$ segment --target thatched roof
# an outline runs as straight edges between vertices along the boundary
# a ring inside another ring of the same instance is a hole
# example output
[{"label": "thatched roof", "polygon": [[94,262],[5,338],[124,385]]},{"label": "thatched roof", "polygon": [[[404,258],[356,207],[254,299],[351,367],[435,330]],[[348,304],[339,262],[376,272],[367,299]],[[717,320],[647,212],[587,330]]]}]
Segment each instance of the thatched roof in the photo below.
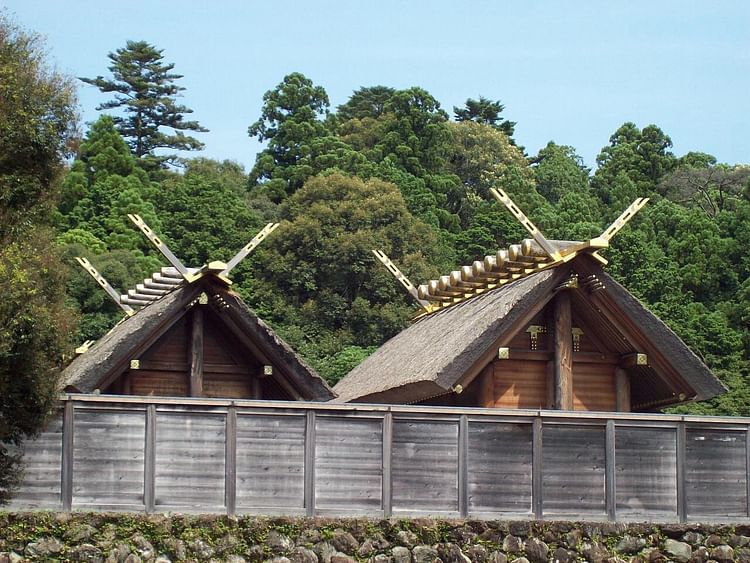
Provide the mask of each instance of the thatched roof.
[{"label": "thatched roof", "polygon": [[[694,353],[661,321],[624,288],[605,273],[589,257],[580,257],[566,265],[536,273],[423,318],[387,342],[340,381],[334,388],[339,401],[413,403],[448,393],[461,381],[465,387],[468,371],[478,372],[477,363],[493,356],[487,354],[511,339],[528,322],[530,314],[541,309],[554,296],[556,289],[574,271],[588,272],[593,270],[606,287],[597,298],[605,301],[612,310],[609,314],[627,318],[640,334],[638,340],[646,352],[665,359],[671,374],[676,374],[682,384],[693,392],[687,399],[705,400],[723,392],[725,388]],[[582,298],[593,302],[593,298],[582,290],[576,290]],[[658,379],[661,374],[654,372],[650,376]],[[659,394],[667,387],[660,385]]]},{"label": "thatched roof", "polygon": [[469,366],[473,365],[497,339],[510,329],[533,305],[547,298],[560,280],[560,270],[549,270],[537,273],[498,289],[493,290],[423,318],[388,341],[340,381],[334,388],[341,401],[361,401],[410,403],[449,392]]},{"label": "thatched roof", "polygon": [[282,373],[304,400],[326,401],[336,396],[325,381],[308,365],[264,322],[248,307],[237,294],[229,290],[225,285],[211,280],[211,276],[207,276],[195,282],[178,288],[124,320],[82,354],[74,359],[63,372],[63,379],[66,390],[88,393],[102,388],[111,374],[126,369],[131,358],[137,358],[162,334],[178,320],[203,291],[221,298],[222,305],[219,317],[226,315],[237,328],[268,358],[272,365]]}]

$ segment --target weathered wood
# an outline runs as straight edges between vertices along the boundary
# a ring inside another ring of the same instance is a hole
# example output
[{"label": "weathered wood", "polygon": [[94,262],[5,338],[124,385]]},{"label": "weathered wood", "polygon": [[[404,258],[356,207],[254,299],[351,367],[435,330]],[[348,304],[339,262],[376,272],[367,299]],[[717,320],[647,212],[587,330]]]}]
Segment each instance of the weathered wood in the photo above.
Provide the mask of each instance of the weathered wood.
[{"label": "weathered wood", "polygon": [[382,500],[383,516],[390,517],[392,513],[392,449],[393,427],[393,418],[392,413],[388,412],[383,415],[383,428],[382,432],[383,440],[383,475]]},{"label": "weathered wood", "polygon": [[[10,510],[18,507],[22,509],[49,509],[60,510],[62,505],[61,489],[62,485],[62,475],[63,409],[59,409],[46,428],[38,437],[25,441],[23,445],[23,458],[24,470],[20,487],[14,493],[10,501]],[[8,449],[14,454],[14,449],[11,445]]]},{"label": "weathered wood", "polygon": [[617,518],[616,495],[616,432],[615,421],[609,420],[606,425],[605,452],[605,502],[608,519],[615,522]]},{"label": "weathered wood", "polygon": [[684,422],[680,422],[677,427],[676,442],[676,459],[677,501],[677,515],[680,522],[686,522],[688,513],[686,487],[685,460],[686,452],[686,430]]},{"label": "weathered wood", "polygon": [[144,456],[144,503],[146,512],[153,512],[155,508],[155,473],[156,455],[155,451],[156,443],[156,409],[155,405],[148,405],[146,412],[145,433]]},{"label": "weathered wood", "polygon": [[543,470],[544,457],[543,446],[543,423],[541,418],[538,417],[533,420],[533,433],[532,438],[533,442],[532,449],[532,491],[533,513],[535,518],[542,519],[544,511]]},{"label": "weathered wood", "polygon": [[326,416],[316,416],[315,441],[315,480],[314,493],[316,510],[321,510],[345,507],[349,510],[364,510],[375,511],[381,509],[382,499],[383,448],[382,421],[376,418],[361,418]]},{"label": "weathered wood", "polygon": [[570,294],[566,291],[560,291],[555,297],[553,302],[554,330],[554,353],[555,385],[556,393],[555,408],[559,410],[573,410],[573,357],[571,332],[572,328],[572,319],[570,301]]},{"label": "weathered wood", "polygon": [[264,376],[264,367],[260,366],[256,371],[251,380],[252,398],[255,400],[262,400],[262,391],[261,380]]},{"label": "weathered wood", "polygon": [[307,516],[311,517],[315,515],[315,475],[316,415],[315,411],[307,411],[306,420],[306,425],[304,447],[304,505]]},{"label": "weathered wood", "polygon": [[458,441],[458,464],[457,468],[458,478],[458,502],[459,514],[461,518],[465,518],[468,514],[468,480],[469,482],[468,470],[469,428],[468,419],[466,415],[461,415],[459,420]]},{"label": "weathered wood", "polygon": [[619,412],[631,412],[631,395],[630,378],[628,372],[624,369],[620,368],[616,368],[615,371],[616,399],[616,410]]},{"label": "weathered wood", "polygon": [[553,360],[548,360],[545,365],[546,400],[545,408],[551,409],[555,409],[555,398],[556,394],[555,377],[555,364]]},{"label": "weathered wood", "polygon": [[305,432],[306,416],[302,413],[291,415],[284,415],[282,409],[264,409],[263,414],[237,414],[237,493],[236,508],[238,513],[251,510],[272,509],[292,511],[296,509],[302,509],[304,505],[304,494]]},{"label": "weathered wood", "polygon": [[458,513],[458,483],[456,469],[458,465],[458,421],[437,421],[405,419],[394,417],[393,428],[393,511],[422,512],[441,512]]},{"label": "weathered wood", "polygon": [[[71,453],[62,460],[64,413],[35,441],[27,442],[25,483],[10,508],[60,508],[65,473],[72,476],[71,509],[89,509],[303,514],[311,506],[316,514],[339,515],[441,514],[450,516],[533,515],[539,518],[612,518],[618,521],[691,519],[745,521],[748,508],[748,419],[529,411],[504,412],[495,410],[299,404],[194,400],[181,403],[165,400],[146,407],[128,397],[92,397],[68,401],[68,428],[72,411],[75,433]],[[232,457],[236,456],[236,504],[232,509]],[[306,436],[314,441],[312,461],[304,446]],[[233,412],[236,416],[236,447],[232,452]]]},{"label": "weathered wood", "polygon": [[746,470],[745,478],[746,482],[746,489],[747,511],[747,516],[750,517],[750,425],[745,430],[745,436]]},{"label": "weathered wood", "polygon": [[637,518],[641,513],[653,514],[655,518],[664,521],[673,520],[677,514],[676,434],[675,428],[630,427],[618,425],[616,433],[616,491],[617,513],[619,518]]},{"label": "weathered wood", "polygon": [[121,506],[126,509],[141,510],[145,508],[143,494],[145,411],[130,411],[82,410],[76,410],[75,423],[75,438],[73,452],[73,507],[81,505],[102,505]]},{"label": "weathered wood", "polygon": [[472,419],[469,423],[468,440],[468,513],[509,513],[521,515],[532,514],[532,424],[525,423],[495,422]]},{"label": "weathered wood", "polygon": [[69,512],[72,508],[73,486],[74,424],[74,406],[72,402],[67,402],[64,407],[62,434],[61,485],[61,502],[63,510]]},{"label": "weathered wood", "polygon": [[156,412],[155,471],[155,505],[169,507],[209,507],[214,511],[224,511],[225,491],[225,417],[220,414],[189,413]]},{"label": "weathered wood", "polygon": [[203,363],[204,349],[204,332],[203,307],[199,305],[194,307],[192,315],[191,336],[189,353],[190,357],[190,396],[195,397],[203,396],[203,373],[204,367]]},{"label": "weathered wood", "polygon": [[237,413],[236,408],[230,407],[227,411],[226,415],[225,444],[225,503],[228,515],[233,516],[236,511],[237,459]]},{"label": "weathered wood", "polygon": [[744,432],[736,430],[710,429],[690,426],[686,429],[685,460],[685,478],[686,504],[689,508],[688,517],[738,518],[747,514],[747,498],[746,437]]},{"label": "weathered wood", "polygon": [[605,493],[605,428],[601,426],[585,426],[545,424],[543,431],[543,500],[544,516],[564,516],[572,512],[577,515],[600,516],[606,515]]}]

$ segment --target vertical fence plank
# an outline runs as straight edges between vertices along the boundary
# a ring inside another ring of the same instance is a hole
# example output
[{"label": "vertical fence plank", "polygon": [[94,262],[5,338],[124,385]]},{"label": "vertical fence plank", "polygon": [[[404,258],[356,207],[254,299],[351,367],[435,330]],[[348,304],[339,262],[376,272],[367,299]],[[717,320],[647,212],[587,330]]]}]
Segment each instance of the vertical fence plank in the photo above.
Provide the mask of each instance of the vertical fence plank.
[{"label": "vertical fence plank", "polygon": [[533,423],[532,446],[532,498],[534,518],[541,519],[543,515],[542,474],[543,444],[543,423],[541,417],[536,417]]},{"label": "vertical fence plank", "polygon": [[746,484],[747,517],[750,517],[750,425],[746,429],[745,451],[746,455],[745,458],[746,470],[745,472]]},{"label": "vertical fence plank", "polygon": [[145,511],[148,513],[153,512],[155,507],[155,448],[156,426],[156,406],[152,404],[147,406],[146,415],[145,438],[144,463],[144,499]]},{"label": "vertical fence plank", "polygon": [[306,415],[305,445],[304,468],[304,502],[307,516],[315,516],[315,511],[314,485],[315,483],[314,469],[315,461],[315,411],[309,410]]},{"label": "vertical fence plank", "polygon": [[235,407],[229,407],[226,416],[225,445],[226,443],[225,458],[225,502],[228,516],[234,515],[236,511],[236,494],[237,440],[237,413]]},{"label": "vertical fence plank", "polygon": [[615,471],[616,463],[616,432],[614,420],[608,420],[606,426],[605,451],[605,481],[606,509],[609,520],[615,521],[617,517],[616,510],[616,475]]},{"label": "vertical fence plank", "polygon": [[391,412],[387,412],[384,416],[383,421],[383,458],[382,495],[382,505],[385,518],[392,516],[392,449],[393,427],[393,416]]},{"label": "vertical fence plank", "polygon": [[465,518],[468,513],[468,440],[469,427],[467,415],[461,415],[459,422],[458,441],[458,505],[460,517]]},{"label": "vertical fence plank", "polygon": [[73,460],[74,438],[74,404],[71,400],[67,400],[64,407],[63,422],[63,428],[61,470],[61,495],[62,509],[67,512],[71,511],[72,506],[73,486]]},{"label": "vertical fence plank", "polygon": [[688,513],[685,468],[686,438],[686,430],[684,422],[679,422],[677,427],[676,440],[677,491],[677,511],[679,522],[686,522]]}]

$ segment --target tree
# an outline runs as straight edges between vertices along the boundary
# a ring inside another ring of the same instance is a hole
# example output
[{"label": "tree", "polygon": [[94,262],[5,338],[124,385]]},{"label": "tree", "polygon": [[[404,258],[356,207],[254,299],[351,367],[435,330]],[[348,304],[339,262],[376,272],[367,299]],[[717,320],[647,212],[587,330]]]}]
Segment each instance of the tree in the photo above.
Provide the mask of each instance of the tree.
[{"label": "tree", "polygon": [[481,96],[478,101],[471,98],[467,99],[465,104],[465,108],[459,108],[454,105],[454,114],[457,122],[472,121],[489,126],[506,134],[510,140],[512,144],[515,144],[512,139],[516,122],[508,121],[500,115],[506,107],[499,101],[493,101]]},{"label": "tree", "polygon": [[383,114],[387,103],[396,91],[395,89],[384,86],[374,86],[370,87],[363,87],[355,91],[349,99],[342,105],[338,106],[336,116],[339,122],[344,122],[353,119],[358,119],[371,118],[376,119]]},{"label": "tree", "polygon": [[315,169],[308,158],[312,152],[311,145],[315,140],[331,135],[320,117],[326,115],[330,103],[323,87],[314,85],[312,81],[300,73],[293,73],[286,76],[276,88],[265,93],[263,97],[264,102],[260,119],[248,127],[248,134],[262,142],[268,140],[268,147],[258,154],[249,181],[251,187],[262,185],[271,198],[279,201],[300,188],[306,179],[315,174]]},{"label": "tree", "polygon": [[[114,79],[106,79],[101,76],[94,78],[79,78],[84,82],[95,86],[105,93],[114,93],[114,99],[99,105],[97,110],[123,109],[125,116],[114,116],[115,125],[120,133],[127,141],[134,154],[150,169],[176,160],[176,155],[155,155],[157,149],[184,150],[201,150],[204,144],[191,136],[187,135],[183,131],[207,132],[197,121],[185,121],[184,116],[193,112],[187,107],[177,103],[176,98],[185,88],[174,83],[184,76],[172,72],[175,64],[163,62],[163,51],[144,41],[128,41],[125,47],[107,55],[112,64],[108,67]],[[164,132],[163,128],[172,129],[171,133]]]},{"label": "tree", "polygon": [[[605,203],[611,203],[611,188],[619,174],[623,176],[632,183],[634,192],[641,196],[648,196],[654,194],[658,183],[675,165],[676,159],[669,150],[672,146],[672,141],[657,125],[649,125],[641,130],[633,123],[628,122],[622,125],[610,138],[610,144],[602,149],[597,158],[598,168],[592,180],[592,185]],[[620,178],[620,183],[624,183],[624,178]]]},{"label": "tree", "polygon": [[457,212],[461,218],[463,227],[467,225],[473,215],[473,210],[479,201],[491,199],[490,188],[500,188],[513,191],[518,204],[528,206],[541,203],[540,198],[536,197],[536,201],[529,201],[528,195],[534,192],[533,173],[521,151],[517,147],[513,146],[505,133],[488,125],[470,121],[449,124],[453,143],[450,161],[450,168],[460,179],[464,189],[453,194],[448,206]]},{"label": "tree", "polygon": [[257,278],[239,288],[262,318],[271,321],[294,347],[326,375],[339,376],[341,355],[347,346],[365,347],[380,344],[403,328],[414,311],[398,283],[372,256],[371,249],[382,249],[416,282],[429,279],[439,272],[432,264],[447,268],[433,230],[410,214],[396,185],[376,179],[366,181],[337,172],[312,178],[282,204],[283,221],[280,228],[252,256]]},{"label": "tree", "polygon": [[236,164],[199,159],[188,162],[184,175],[175,175],[161,183],[161,188],[155,198],[156,211],[161,220],[160,234],[167,240],[173,252],[188,265],[197,267],[212,260],[227,261],[247,243],[261,227],[261,219],[244,203],[243,194],[238,190],[240,177]]},{"label": "tree", "polygon": [[56,202],[57,186],[65,157],[75,132],[75,100],[70,80],[49,69],[38,37],[23,32],[0,15],[0,291],[4,297],[0,301],[0,505],[6,501],[19,477],[20,457],[11,450],[40,431],[55,402],[63,353],[68,350],[72,319],[64,304],[64,272],[51,241],[49,212]]}]

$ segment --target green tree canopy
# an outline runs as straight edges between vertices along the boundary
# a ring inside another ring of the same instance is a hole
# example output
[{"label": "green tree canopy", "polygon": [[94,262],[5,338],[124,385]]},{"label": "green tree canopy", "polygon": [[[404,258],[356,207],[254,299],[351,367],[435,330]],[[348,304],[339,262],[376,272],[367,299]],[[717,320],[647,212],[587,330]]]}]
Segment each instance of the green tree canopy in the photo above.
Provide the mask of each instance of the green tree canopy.
[{"label": "green tree canopy", "polygon": [[111,64],[108,68],[112,75],[111,80],[100,76],[93,78],[79,78],[84,82],[95,86],[104,93],[114,93],[114,99],[97,106],[98,110],[122,109],[125,116],[115,115],[114,122],[119,132],[127,141],[134,155],[150,168],[177,160],[175,154],[155,154],[160,149],[187,151],[202,149],[204,144],[184,131],[207,132],[197,121],[184,120],[193,110],[177,102],[177,96],[186,89],[175,83],[184,76],[173,72],[175,64],[163,62],[163,51],[145,41],[128,41],[125,47],[108,54]]},{"label": "green tree canopy", "polygon": [[628,182],[632,183],[632,191],[641,197],[655,194],[658,182],[674,167],[676,159],[669,150],[672,146],[672,140],[657,125],[648,125],[641,130],[634,124],[629,122],[624,124],[610,137],[609,145],[603,148],[597,157],[598,168],[591,183],[605,203],[613,203],[616,196],[615,184],[619,184],[621,193],[628,191],[624,184]]},{"label": "green tree canopy", "polygon": [[499,115],[504,111],[505,107],[500,101],[492,101],[480,95],[479,100],[468,98],[465,103],[465,107],[461,108],[454,106],[454,114],[457,122],[472,121],[492,127],[506,134],[513,144],[512,138],[516,123],[505,119]]},{"label": "green tree canopy", "polygon": [[327,137],[329,133],[321,117],[326,115],[329,105],[328,97],[323,87],[314,85],[312,81],[301,73],[293,73],[288,75],[272,90],[266,92],[263,97],[263,106],[260,119],[248,127],[248,134],[260,141],[267,141],[269,146],[257,155],[255,164],[250,173],[250,187],[262,184],[266,192],[274,199],[278,201],[300,188],[306,179],[316,172],[308,159],[312,151],[311,144],[320,138]]},{"label": "green tree canopy", "polygon": [[68,338],[72,329],[72,317],[64,305],[64,272],[51,241],[48,211],[56,202],[58,181],[68,144],[75,130],[75,100],[69,80],[49,69],[40,41],[0,16],[0,291],[4,297],[0,301],[0,504],[6,502],[19,476],[19,457],[9,450],[40,430],[56,398],[63,353],[69,350]]},{"label": "green tree canopy", "polygon": [[283,204],[282,212],[284,219],[281,226],[254,255],[258,280],[242,289],[262,317],[275,323],[294,346],[319,368],[323,359],[337,355],[346,346],[368,346],[380,344],[404,327],[407,320],[415,310],[403,293],[399,284],[372,256],[371,249],[382,249],[415,281],[426,280],[438,273],[431,264],[439,262],[445,267],[435,234],[430,228],[410,214],[397,187],[377,179],[363,180],[337,173],[312,178]]}]

